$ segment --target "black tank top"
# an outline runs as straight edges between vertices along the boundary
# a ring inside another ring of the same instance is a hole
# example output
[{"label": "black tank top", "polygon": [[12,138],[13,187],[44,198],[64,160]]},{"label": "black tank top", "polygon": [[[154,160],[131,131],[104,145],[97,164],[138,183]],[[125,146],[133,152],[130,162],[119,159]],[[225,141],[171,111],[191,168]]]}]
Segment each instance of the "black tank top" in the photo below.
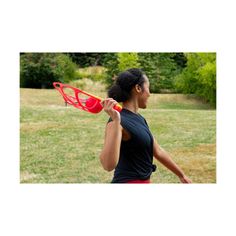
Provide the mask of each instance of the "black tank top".
[{"label": "black tank top", "polygon": [[[121,126],[127,131],[128,131],[131,137],[128,141],[121,141],[120,154],[118,163],[115,169],[113,178],[112,183],[124,183],[133,180],[144,180],[149,179],[153,171],[155,171],[156,167],[153,163],[153,137],[150,131],[146,121],[143,117],[139,114],[134,113],[126,109],[122,109],[121,113]],[[111,118],[107,121],[110,122]]]}]

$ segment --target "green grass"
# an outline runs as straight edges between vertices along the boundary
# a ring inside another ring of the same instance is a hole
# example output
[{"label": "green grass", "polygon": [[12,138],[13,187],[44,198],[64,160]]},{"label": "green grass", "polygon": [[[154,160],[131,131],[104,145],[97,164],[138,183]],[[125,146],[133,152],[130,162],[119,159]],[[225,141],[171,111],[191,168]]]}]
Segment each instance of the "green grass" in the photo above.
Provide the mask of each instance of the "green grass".
[{"label": "green grass", "polygon": [[[106,114],[102,112],[96,115],[81,111],[72,107],[65,107],[63,100],[56,90],[46,90],[20,89],[20,177],[21,183],[108,183],[112,180],[113,173],[104,171],[99,161],[99,156],[103,143],[105,125],[108,118]],[[177,95],[173,94],[163,95],[155,95],[153,94],[150,99],[148,109],[139,111],[149,123],[150,128],[160,145],[166,149],[191,179],[196,183],[216,183],[216,111],[192,96]],[[152,183],[179,183],[178,178],[155,160],[158,165],[159,172],[152,173]],[[104,92],[95,92],[100,96],[106,97]]]}]

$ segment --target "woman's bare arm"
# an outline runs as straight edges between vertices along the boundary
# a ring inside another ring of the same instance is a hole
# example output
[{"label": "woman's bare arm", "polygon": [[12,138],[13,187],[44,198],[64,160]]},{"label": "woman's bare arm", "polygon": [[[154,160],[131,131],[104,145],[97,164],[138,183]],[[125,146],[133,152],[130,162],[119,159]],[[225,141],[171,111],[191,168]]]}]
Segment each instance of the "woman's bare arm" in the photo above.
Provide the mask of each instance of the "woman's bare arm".
[{"label": "woman's bare arm", "polygon": [[108,123],[106,129],[105,133],[105,137],[104,146],[100,155],[100,160],[102,165],[104,169],[108,171],[112,171],[116,166],[118,162],[119,158],[120,151],[120,147],[122,135],[122,129],[119,122],[113,121]]},{"label": "woman's bare arm", "polygon": [[156,141],[157,140],[154,140],[153,151],[154,157],[166,167],[179,177],[179,178],[182,183],[190,183],[192,182],[184,173],[178,165],[174,162],[170,156],[165,150],[160,147]]},{"label": "woman's bare arm", "polygon": [[117,103],[115,100],[107,98],[103,103],[104,109],[104,111],[111,117],[112,121],[107,124],[105,132],[105,136],[104,145],[102,151],[100,155],[100,160],[102,165],[104,169],[108,171],[112,171],[116,166],[118,162],[120,153],[120,148],[122,136],[122,127],[120,124],[120,113],[113,109],[113,108]]}]

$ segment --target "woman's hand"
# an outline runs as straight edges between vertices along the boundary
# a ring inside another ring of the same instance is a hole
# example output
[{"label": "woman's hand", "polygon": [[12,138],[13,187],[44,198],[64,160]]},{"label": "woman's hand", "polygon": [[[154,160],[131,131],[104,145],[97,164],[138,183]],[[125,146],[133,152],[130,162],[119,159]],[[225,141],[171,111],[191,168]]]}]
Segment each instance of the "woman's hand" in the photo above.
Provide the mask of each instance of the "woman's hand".
[{"label": "woman's hand", "polygon": [[117,121],[120,122],[120,113],[114,109],[113,108],[117,103],[118,105],[118,102],[111,98],[106,98],[102,103],[104,110],[111,118],[113,121]]},{"label": "woman's hand", "polygon": [[182,183],[192,183],[191,179],[186,176],[187,175],[184,175],[180,177],[179,178]]}]

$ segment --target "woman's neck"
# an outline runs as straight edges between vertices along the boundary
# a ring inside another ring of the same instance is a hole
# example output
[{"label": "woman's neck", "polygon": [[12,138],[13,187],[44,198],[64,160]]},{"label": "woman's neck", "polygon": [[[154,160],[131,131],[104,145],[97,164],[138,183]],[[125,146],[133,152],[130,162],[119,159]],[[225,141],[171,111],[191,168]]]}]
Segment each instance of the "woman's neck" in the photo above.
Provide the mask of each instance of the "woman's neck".
[{"label": "woman's neck", "polygon": [[133,100],[129,101],[123,102],[123,108],[128,110],[134,113],[138,113],[138,107],[139,109],[138,104],[138,102],[136,100]]}]

